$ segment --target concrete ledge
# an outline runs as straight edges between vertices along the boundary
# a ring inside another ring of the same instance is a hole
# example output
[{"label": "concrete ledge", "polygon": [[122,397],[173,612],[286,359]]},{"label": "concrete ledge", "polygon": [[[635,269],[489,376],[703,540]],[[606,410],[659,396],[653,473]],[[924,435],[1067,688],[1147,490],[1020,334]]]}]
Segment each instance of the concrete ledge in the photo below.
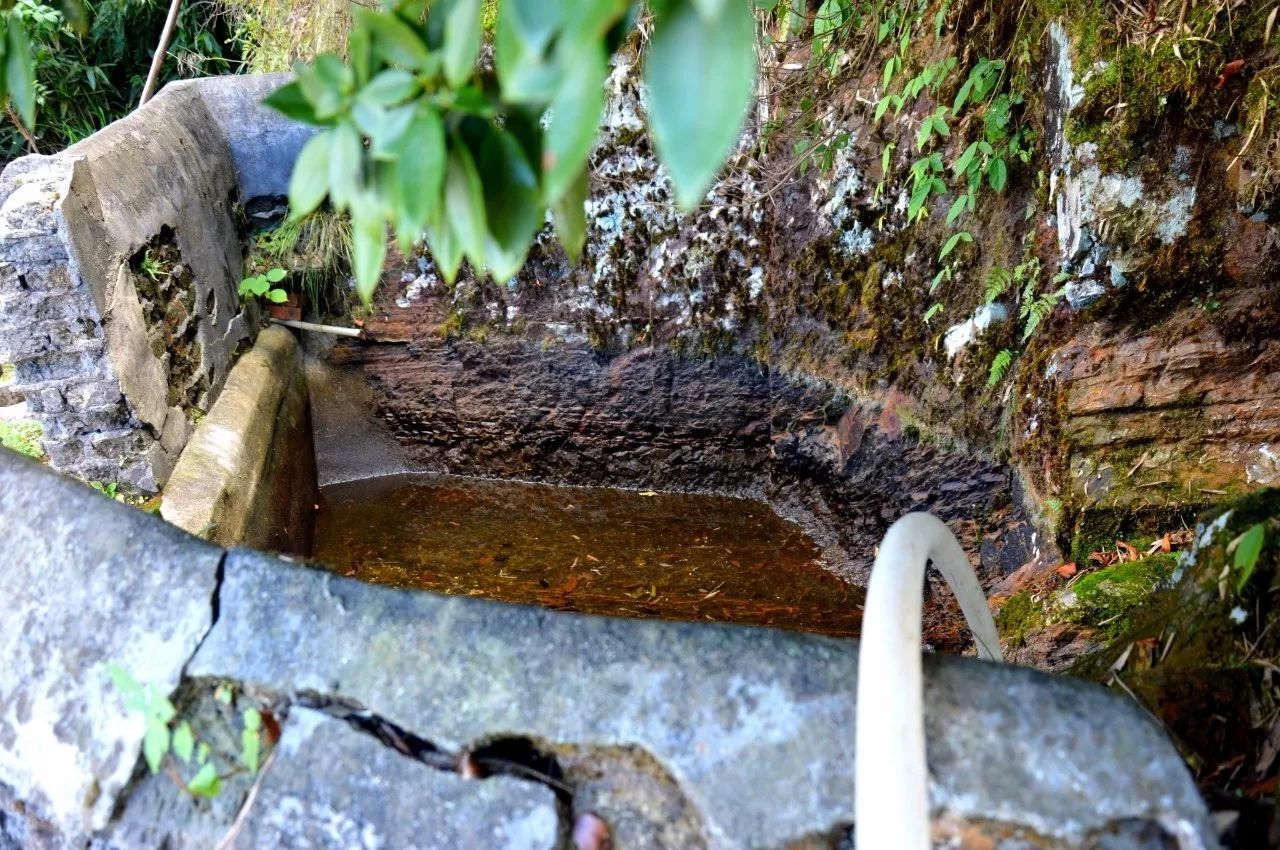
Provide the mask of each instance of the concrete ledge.
[{"label": "concrete ledge", "polygon": [[236,362],[220,397],[196,431],[178,461],[164,494],[160,515],[187,532],[226,545],[241,544],[287,552],[305,552],[309,547],[311,518],[316,486],[307,390],[300,346],[289,331],[276,326],[262,332],[253,348]]}]

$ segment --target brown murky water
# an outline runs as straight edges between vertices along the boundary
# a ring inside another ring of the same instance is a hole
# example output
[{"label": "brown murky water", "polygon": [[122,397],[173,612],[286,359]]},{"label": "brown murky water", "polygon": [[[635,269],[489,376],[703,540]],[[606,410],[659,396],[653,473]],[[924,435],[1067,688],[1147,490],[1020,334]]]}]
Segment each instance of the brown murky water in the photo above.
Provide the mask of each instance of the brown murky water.
[{"label": "brown murky water", "polygon": [[713,496],[564,487],[422,475],[397,475],[325,487],[317,523],[313,556],[337,572],[377,583],[541,605],[553,609],[634,617],[739,622],[839,635],[856,635],[861,617],[862,591],[821,568],[813,541],[760,502]]}]

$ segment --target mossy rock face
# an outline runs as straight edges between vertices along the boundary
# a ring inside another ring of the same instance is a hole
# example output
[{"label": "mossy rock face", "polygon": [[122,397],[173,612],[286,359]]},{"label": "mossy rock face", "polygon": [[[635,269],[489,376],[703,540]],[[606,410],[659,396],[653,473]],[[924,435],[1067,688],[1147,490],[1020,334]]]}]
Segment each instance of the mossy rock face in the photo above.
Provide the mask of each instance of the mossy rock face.
[{"label": "mossy rock face", "polygon": [[[1180,555],[1168,578],[1131,617],[1131,625],[1102,650],[1078,661],[1075,673],[1109,683],[1121,684],[1165,724],[1199,774],[1205,778],[1232,758],[1243,762],[1228,783],[1233,789],[1251,786],[1277,771],[1262,755],[1270,724],[1259,719],[1269,717],[1280,691],[1270,671],[1280,656],[1280,629],[1275,628],[1280,612],[1276,604],[1280,566],[1280,489],[1267,489],[1204,512],[1196,524],[1192,547]],[[1156,569],[1168,565],[1169,558],[1143,560],[1089,576],[1077,584],[1076,592],[1081,604],[1121,574],[1136,585],[1157,577]]]},{"label": "mossy rock face", "polygon": [[1070,589],[1073,596],[1073,621],[1095,626],[1110,633],[1121,633],[1129,628],[1131,615],[1149,598],[1153,590],[1170,576],[1178,557],[1171,554],[1159,554],[1132,561],[1118,563],[1085,575]]}]

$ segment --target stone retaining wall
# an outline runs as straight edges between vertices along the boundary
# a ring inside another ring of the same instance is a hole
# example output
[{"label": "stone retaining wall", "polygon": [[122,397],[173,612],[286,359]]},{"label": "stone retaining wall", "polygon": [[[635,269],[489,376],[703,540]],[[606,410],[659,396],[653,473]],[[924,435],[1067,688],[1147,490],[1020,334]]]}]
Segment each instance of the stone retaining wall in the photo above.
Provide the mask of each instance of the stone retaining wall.
[{"label": "stone retaining wall", "polygon": [[222,387],[235,354],[253,339],[257,324],[256,307],[242,307],[237,293],[243,254],[237,219],[241,205],[258,197],[284,195],[290,166],[308,131],[257,104],[283,77],[211,79],[172,84],[141,109],[55,156],[27,156],[10,164],[0,176],[0,361],[16,366],[16,387],[45,428],[45,449],[54,468],[88,479],[119,483],[123,491],[154,492],[164,483],[191,432],[196,411],[207,411]]}]

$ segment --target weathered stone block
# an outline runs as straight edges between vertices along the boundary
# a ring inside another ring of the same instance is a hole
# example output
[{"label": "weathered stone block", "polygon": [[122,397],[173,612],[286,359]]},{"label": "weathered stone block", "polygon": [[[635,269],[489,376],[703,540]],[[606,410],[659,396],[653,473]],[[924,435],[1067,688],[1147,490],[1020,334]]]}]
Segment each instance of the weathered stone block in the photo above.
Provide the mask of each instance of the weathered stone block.
[{"label": "weathered stone block", "polygon": [[142,718],[126,710],[106,668],[115,663],[139,680],[169,693],[177,684],[184,665],[212,621],[211,599],[222,554],[161,523],[139,522],[143,515],[7,451],[0,451],[0,563],[5,564],[5,603],[0,609],[0,781],[23,801],[30,814],[56,825],[70,842],[106,825],[118,795],[135,768],[144,729]]}]

